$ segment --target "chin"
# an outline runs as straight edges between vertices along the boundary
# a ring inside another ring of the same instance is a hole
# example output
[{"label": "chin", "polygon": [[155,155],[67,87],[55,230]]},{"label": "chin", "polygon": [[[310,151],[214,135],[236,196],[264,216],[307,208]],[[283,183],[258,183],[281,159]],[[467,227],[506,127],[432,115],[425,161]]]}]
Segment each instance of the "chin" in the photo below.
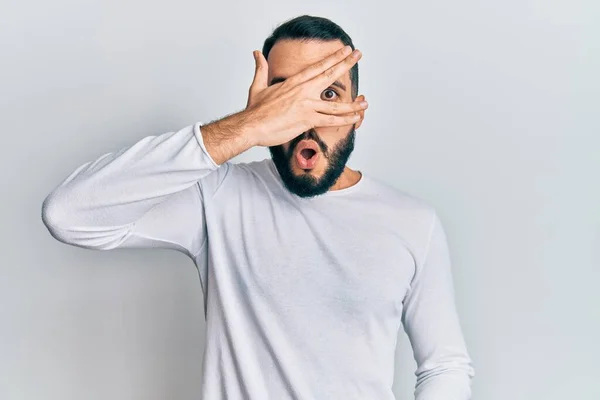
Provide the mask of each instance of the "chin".
[{"label": "chin", "polygon": [[290,164],[292,170],[296,176],[310,175],[316,178],[320,178],[324,173],[326,169],[327,165],[325,165],[321,166],[321,162],[313,168],[311,169],[304,170],[297,166],[293,160],[290,160]]}]

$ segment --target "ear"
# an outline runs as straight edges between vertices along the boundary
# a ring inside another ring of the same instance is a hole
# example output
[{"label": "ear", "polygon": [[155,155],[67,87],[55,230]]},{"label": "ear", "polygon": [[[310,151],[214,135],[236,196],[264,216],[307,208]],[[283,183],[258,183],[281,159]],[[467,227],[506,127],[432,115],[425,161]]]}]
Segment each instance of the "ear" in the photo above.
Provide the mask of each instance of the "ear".
[{"label": "ear", "polygon": [[[358,122],[355,123],[355,129],[358,129],[361,125],[364,119],[364,115],[366,110],[362,110],[360,111],[359,112],[360,118]],[[365,100],[365,96],[361,94],[362,95],[357,96],[356,100],[354,101],[361,101]]]}]

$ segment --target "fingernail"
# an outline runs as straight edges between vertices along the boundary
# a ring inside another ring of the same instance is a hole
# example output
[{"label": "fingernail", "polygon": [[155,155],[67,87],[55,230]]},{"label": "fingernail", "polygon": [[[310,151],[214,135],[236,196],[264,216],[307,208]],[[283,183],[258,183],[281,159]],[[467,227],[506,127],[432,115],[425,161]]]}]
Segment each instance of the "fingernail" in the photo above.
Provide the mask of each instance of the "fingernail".
[{"label": "fingernail", "polygon": [[360,51],[357,49],[356,51],[355,49],[352,55],[354,58],[358,58],[360,54]]},{"label": "fingernail", "polygon": [[343,50],[343,54],[345,55],[349,55],[352,50],[351,46],[347,45],[346,45]]},{"label": "fingernail", "polygon": [[367,101],[362,101],[359,103],[362,107],[366,107],[368,105]]}]

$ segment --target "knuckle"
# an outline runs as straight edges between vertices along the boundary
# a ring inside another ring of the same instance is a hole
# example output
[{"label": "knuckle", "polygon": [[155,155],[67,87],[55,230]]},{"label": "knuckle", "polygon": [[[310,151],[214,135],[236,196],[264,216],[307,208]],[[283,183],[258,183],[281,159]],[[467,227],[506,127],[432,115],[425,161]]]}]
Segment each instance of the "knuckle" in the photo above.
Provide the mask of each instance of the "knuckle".
[{"label": "knuckle", "polygon": [[314,97],[315,90],[313,85],[307,82],[306,84],[301,87],[298,94],[304,98],[311,99],[315,100],[314,99],[313,95]]},{"label": "knuckle", "polygon": [[289,90],[289,94],[293,97],[295,98],[299,98],[303,100],[305,99],[305,95],[304,97],[303,95],[305,91],[306,90],[304,85],[299,85],[294,87],[293,87]]},{"label": "knuckle", "polygon": [[325,76],[328,78],[333,78],[333,77],[335,73],[335,70],[332,66],[331,68],[328,68],[325,72]]},{"label": "knuckle", "polygon": [[298,88],[297,81],[293,78],[289,78],[284,81],[279,83],[281,85],[280,87],[282,91],[288,91],[296,93]]},{"label": "knuckle", "polygon": [[301,99],[297,99],[295,102],[299,107],[302,110],[309,109],[310,107],[310,103],[308,99],[304,98],[299,98]]}]

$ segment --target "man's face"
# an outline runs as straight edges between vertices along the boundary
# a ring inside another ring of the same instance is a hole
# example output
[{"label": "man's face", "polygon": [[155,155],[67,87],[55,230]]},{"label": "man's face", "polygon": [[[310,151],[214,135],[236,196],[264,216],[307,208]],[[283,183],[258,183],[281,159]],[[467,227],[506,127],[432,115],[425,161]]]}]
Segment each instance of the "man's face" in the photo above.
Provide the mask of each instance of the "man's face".
[{"label": "man's face", "polygon": [[[355,130],[362,121],[363,112],[360,121],[354,124],[335,127],[319,127],[303,132],[299,132],[297,137],[283,145],[269,147],[272,158],[287,189],[301,197],[310,197],[325,193],[333,186],[343,172],[354,147]],[[282,81],[340,49],[345,45],[340,41],[313,41],[305,42],[298,40],[279,40],[272,48],[267,59],[269,67],[268,78],[269,85]],[[352,102],[350,75],[349,71],[338,78],[336,82],[323,90],[320,95],[320,101]],[[298,148],[305,143],[312,144],[316,151]]]}]

